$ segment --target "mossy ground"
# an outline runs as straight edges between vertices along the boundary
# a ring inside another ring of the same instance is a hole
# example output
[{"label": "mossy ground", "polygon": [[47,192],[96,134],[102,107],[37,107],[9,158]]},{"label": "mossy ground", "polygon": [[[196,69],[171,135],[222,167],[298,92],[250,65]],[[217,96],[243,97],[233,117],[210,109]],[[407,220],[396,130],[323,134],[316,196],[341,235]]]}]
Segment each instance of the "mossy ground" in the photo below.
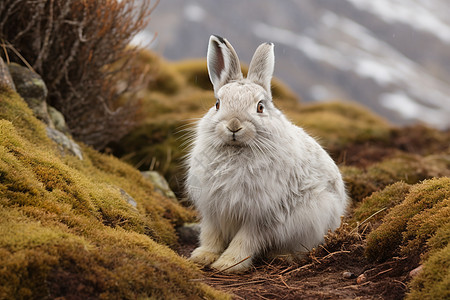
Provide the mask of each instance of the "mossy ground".
[{"label": "mossy ground", "polygon": [[[99,153],[82,144],[84,161],[66,153],[61,153],[55,144],[47,138],[44,125],[34,117],[24,101],[14,92],[2,86],[0,95],[0,299],[41,299],[62,297],[68,299],[207,298],[226,297],[203,284],[192,280],[200,275],[198,268],[176,254],[173,250],[178,245],[174,227],[195,220],[195,214],[189,210],[155,192],[151,183],[145,180],[137,170],[114,157]],[[136,208],[127,202],[122,193],[130,195],[137,203]]]}]

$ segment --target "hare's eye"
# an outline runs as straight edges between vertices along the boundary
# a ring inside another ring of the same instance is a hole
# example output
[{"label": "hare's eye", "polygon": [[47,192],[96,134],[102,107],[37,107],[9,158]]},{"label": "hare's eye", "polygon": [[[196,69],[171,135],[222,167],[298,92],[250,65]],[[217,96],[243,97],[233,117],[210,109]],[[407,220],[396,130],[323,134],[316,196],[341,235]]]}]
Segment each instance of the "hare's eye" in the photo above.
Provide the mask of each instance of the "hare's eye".
[{"label": "hare's eye", "polygon": [[263,113],[264,109],[264,103],[263,105],[262,101],[260,101],[257,106],[257,113]]},{"label": "hare's eye", "polygon": [[220,105],[220,101],[218,98],[215,105],[217,111],[218,109],[219,111]]}]

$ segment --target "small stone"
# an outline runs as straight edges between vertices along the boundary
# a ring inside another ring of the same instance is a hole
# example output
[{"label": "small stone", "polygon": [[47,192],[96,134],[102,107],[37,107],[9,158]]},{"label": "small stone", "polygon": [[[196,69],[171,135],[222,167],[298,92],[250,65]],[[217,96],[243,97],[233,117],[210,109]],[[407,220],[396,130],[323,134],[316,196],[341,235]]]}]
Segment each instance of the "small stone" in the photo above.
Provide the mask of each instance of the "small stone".
[{"label": "small stone", "polygon": [[137,203],[126,191],[121,188],[120,187],[120,192],[122,196],[122,197],[124,200],[135,208],[137,208]]},{"label": "small stone", "polygon": [[175,201],[176,201],[176,197],[172,190],[170,189],[169,185],[166,180],[162,175],[155,171],[144,171],[140,173],[143,175],[144,179],[145,178],[152,182],[156,191],[162,195]]},{"label": "small stone", "polygon": [[361,284],[366,282],[367,280],[367,278],[365,274],[362,274],[358,276],[357,280],[357,284]]},{"label": "small stone", "polygon": [[197,223],[187,223],[182,226],[178,228],[177,229],[177,234],[178,232],[179,239],[182,244],[191,244],[193,245],[198,243],[198,238],[200,234],[200,225]]},{"label": "small stone", "polygon": [[348,271],[344,271],[342,274],[343,278],[348,279],[352,279],[356,278],[356,275],[353,273]]},{"label": "small stone", "polygon": [[62,113],[53,107],[49,105],[48,106],[48,112],[52,125],[53,123],[54,128],[65,134],[69,134],[69,130],[66,124],[65,119]]},{"label": "small stone", "polygon": [[17,91],[22,98],[26,101],[28,105],[32,110],[36,117],[41,120],[48,125],[52,125],[48,113],[46,100],[48,92],[47,88],[45,84],[40,75],[29,69],[20,65],[15,63],[8,64],[9,71],[14,82]]},{"label": "small stone", "polygon": [[10,73],[8,68],[1,57],[0,58],[0,84],[4,84],[4,85],[8,86],[15,91],[16,91],[16,88]]},{"label": "small stone", "polygon": [[418,266],[418,267],[414,269],[409,272],[409,276],[413,278],[414,277],[418,275],[422,270],[423,269],[423,265],[422,265]]},{"label": "small stone", "polygon": [[47,136],[51,139],[59,146],[63,154],[65,149],[66,150],[70,151],[69,152],[77,157],[81,160],[83,160],[83,157],[80,146],[61,132],[55,129],[48,127],[46,127]]}]

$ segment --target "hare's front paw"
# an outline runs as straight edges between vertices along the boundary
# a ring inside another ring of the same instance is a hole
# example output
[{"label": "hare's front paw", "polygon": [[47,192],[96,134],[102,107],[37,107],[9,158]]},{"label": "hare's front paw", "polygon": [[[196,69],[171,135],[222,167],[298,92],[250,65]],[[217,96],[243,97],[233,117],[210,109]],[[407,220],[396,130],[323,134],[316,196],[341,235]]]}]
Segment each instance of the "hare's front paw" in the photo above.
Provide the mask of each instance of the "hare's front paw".
[{"label": "hare's front paw", "polygon": [[213,252],[209,251],[202,247],[197,247],[192,253],[189,259],[191,261],[195,263],[199,264],[203,266],[207,266],[209,265],[218,259],[220,254],[218,253]]},{"label": "hare's front paw", "polygon": [[249,257],[245,259],[240,259],[235,257],[228,254],[227,254],[220,256],[220,257],[216,262],[211,265],[212,268],[229,273],[240,273],[245,271],[249,269],[252,264],[252,259],[253,258]]}]

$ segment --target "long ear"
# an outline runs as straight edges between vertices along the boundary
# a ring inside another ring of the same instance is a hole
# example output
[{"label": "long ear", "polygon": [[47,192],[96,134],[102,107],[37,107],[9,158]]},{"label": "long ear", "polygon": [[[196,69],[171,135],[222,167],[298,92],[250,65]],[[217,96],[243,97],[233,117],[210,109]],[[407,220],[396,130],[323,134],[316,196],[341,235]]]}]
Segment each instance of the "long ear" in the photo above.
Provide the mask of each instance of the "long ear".
[{"label": "long ear", "polygon": [[262,86],[271,96],[271,80],[273,75],[274,67],[274,45],[271,43],[264,43],[259,46],[256,50],[251,61],[248,72],[247,78],[251,81]]},{"label": "long ear", "polygon": [[217,95],[218,90],[224,85],[234,80],[240,80],[244,78],[241,71],[239,59],[235,51],[229,42],[225,39],[218,36],[212,35],[209,40],[209,44],[207,54],[207,66],[210,79],[214,87],[214,91]]}]

